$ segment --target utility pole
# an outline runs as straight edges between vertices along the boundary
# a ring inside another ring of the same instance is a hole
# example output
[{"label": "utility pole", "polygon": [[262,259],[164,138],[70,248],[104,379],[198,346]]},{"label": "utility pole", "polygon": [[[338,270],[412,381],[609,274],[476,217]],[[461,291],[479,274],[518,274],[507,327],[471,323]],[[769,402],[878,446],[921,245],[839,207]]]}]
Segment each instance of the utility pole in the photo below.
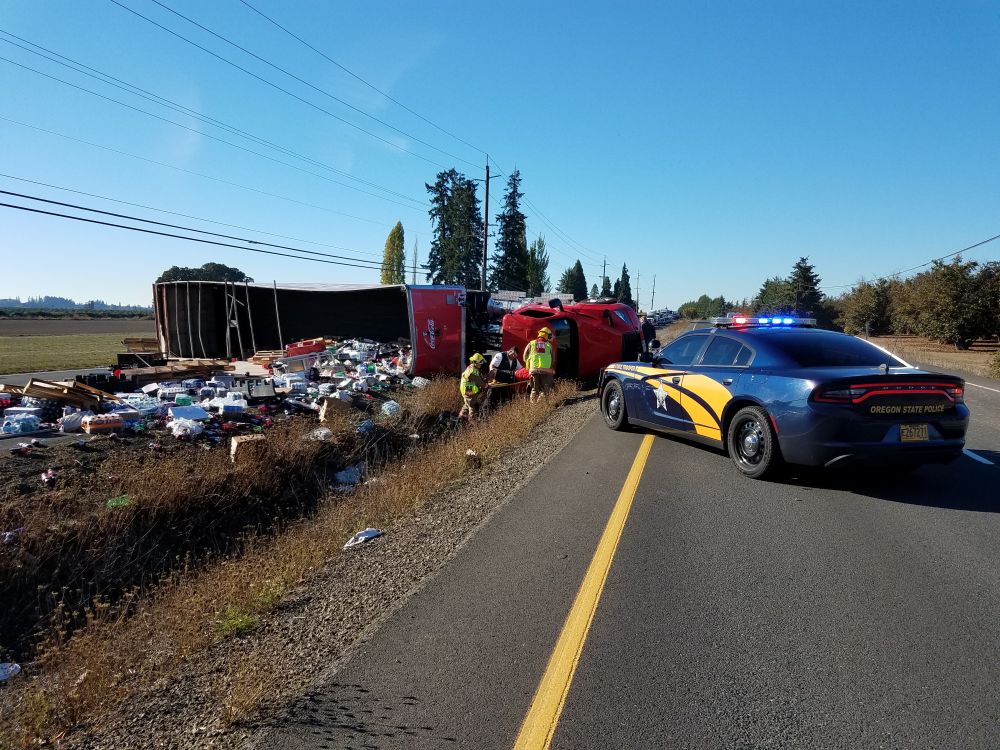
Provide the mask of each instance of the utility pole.
[{"label": "utility pole", "polygon": [[606,273],[606,255],[603,260],[602,269],[602,276],[601,287],[603,290],[604,284],[604,280],[607,278]]},{"label": "utility pole", "polygon": [[652,291],[650,308],[650,312],[654,311],[655,303],[655,287],[656,275],[654,274],[652,287]]},{"label": "utility pole", "polygon": [[416,286],[416,280],[418,257],[418,239],[416,236],[414,239],[413,263],[412,280],[412,284]]},{"label": "utility pole", "polygon": [[481,291],[486,291],[487,260],[488,251],[489,223],[489,201],[490,173],[489,158],[487,153],[485,172],[485,188],[484,211],[484,225],[483,248],[481,286]]},{"label": "utility pole", "polygon": [[636,273],[636,285],[635,302],[637,309],[641,308],[640,297],[641,297],[640,292],[639,280],[640,278],[638,270]]}]

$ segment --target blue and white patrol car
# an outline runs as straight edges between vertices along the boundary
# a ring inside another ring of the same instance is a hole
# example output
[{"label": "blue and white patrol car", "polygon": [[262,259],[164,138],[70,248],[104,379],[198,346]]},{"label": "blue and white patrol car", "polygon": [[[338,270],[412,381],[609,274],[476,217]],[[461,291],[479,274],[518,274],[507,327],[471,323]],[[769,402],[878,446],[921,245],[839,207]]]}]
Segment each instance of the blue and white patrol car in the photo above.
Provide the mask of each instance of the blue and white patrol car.
[{"label": "blue and white patrol car", "polygon": [[830,467],[871,460],[904,469],[953,460],[962,453],[969,417],[962,378],[917,369],[872,343],[850,335],[815,328],[815,320],[794,316],[734,316],[712,319],[710,327],[689,331],[640,361],[614,363],[603,370],[599,379],[599,404],[607,426],[620,431],[632,425],[678,435],[725,449],[741,473],[757,478],[772,474],[782,463]]}]

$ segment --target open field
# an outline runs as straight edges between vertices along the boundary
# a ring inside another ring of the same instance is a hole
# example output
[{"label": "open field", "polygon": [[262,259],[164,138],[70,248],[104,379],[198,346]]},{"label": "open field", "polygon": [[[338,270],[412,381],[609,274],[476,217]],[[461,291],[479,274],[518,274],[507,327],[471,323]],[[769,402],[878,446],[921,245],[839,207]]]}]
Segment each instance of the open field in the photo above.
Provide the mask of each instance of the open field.
[{"label": "open field", "polygon": [[116,353],[124,351],[122,339],[132,337],[150,337],[154,335],[153,321],[137,319],[0,319],[0,374],[83,368],[113,364],[116,360]]},{"label": "open field", "polygon": [[122,337],[154,336],[154,324],[152,319],[73,319],[69,318],[57,319],[30,319],[0,318],[0,337],[23,336],[63,336],[79,334],[113,334]]},{"label": "open field", "polygon": [[116,353],[124,351],[121,333],[52,336],[14,336],[0,337],[0,374],[83,368],[114,364],[116,360]]},{"label": "open field", "polygon": [[937,343],[921,337],[908,335],[893,336],[871,337],[871,341],[897,354],[905,359],[911,359],[927,365],[961,370],[984,377],[996,377],[990,370],[989,361],[1000,348],[1000,342],[978,341],[973,343],[969,350],[957,352],[953,346]]}]

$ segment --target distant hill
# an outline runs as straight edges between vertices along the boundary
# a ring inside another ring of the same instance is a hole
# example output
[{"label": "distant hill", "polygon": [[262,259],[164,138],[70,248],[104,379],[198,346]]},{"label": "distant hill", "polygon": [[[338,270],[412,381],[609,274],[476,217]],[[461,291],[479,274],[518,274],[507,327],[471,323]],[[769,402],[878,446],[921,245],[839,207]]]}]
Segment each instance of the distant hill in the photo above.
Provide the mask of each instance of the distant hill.
[{"label": "distant hill", "polygon": [[22,302],[20,298],[0,298],[0,308],[15,309],[73,310],[88,311],[118,311],[141,312],[152,312],[152,306],[125,305],[111,304],[101,300],[95,300],[79,303],[67,298],[55,296],[44,296],[40,297],[30,297]]}]

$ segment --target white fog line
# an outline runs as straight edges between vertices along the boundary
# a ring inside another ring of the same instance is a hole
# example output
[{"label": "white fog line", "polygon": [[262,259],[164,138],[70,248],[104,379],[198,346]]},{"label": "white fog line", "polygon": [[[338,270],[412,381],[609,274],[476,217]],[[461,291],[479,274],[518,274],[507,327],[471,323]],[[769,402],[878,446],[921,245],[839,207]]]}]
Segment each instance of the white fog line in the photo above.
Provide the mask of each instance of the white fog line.
[{"label": "white fog line", "polygon": [[1000,389],[997,389],[973,383],[967,381],[966,384],[967,385],[991,391],[996,393],[1000,393]]},{"label": "white fog line", "polygon": [[992,461],[980,456],[967,448],[963,448],[964,454],[973,459],[981,463],[988,465],[994,465]]}]

